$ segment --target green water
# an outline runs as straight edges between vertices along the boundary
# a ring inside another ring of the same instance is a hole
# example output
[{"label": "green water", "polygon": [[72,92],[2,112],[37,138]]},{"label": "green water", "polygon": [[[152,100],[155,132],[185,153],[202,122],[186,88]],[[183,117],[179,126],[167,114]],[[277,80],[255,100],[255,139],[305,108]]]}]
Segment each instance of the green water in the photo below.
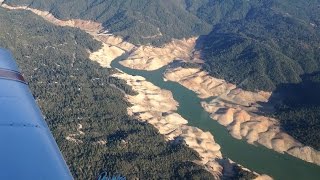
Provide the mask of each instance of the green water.
[{"label": "green water", "polygon": [[191,91],[177,83],[163,80],[163,76],[164,68],[154,71],[145,71],[129,69],[119,64],[120,61],[128,56],[125,55],[112,62],[111,66],[117,68],[130,75],[137,75],[145,77],[150,82],[163,89],[171,91],[175,100],[180,103],[177,112],[184,118],[188,120],[190,126],[197,127],[205,131],[211,132],[214,136],[216,142],[221,146],[221,150],[223,155],[244,166],[259,173],[267,174],[276,179],[291,180],[320,180],[320,167],[316,165],[303,161],[289,155],[277,153],[262,146],[251,145],[242,140],[238,140],[233,138],[224,127],[209,117],[209,113],[205,112],[200,103],[201,101],[194,92]]}]

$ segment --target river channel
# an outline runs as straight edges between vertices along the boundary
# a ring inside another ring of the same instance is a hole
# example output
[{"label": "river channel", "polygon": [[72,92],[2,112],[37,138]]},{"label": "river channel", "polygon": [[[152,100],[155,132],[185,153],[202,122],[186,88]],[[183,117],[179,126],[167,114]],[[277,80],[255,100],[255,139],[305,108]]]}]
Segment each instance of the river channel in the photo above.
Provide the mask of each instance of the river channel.
[{"label": "river channel", "polygon": [[320,180],[320,166],[315,165],[301,160],[286,154],[281,154],[259,145],[252,145],[243,140],[238,140],[232,137],[228,132],[226,128],[210,118],[209,114],[204,110],[200,104],[202,100],[192,91],[175,82],[168,81],[164,81],[163,76],[166,67],[153,71],[148,71],[136,70],[125,67],[118,63],[129,55],[125,54],[112,62],[111,66],[131,75],[136,75],[144,77],[148,81],[161,88],[171,91],[175,100],[180,103],[177,112],[188,121],[188,125],[202,129],[204,131],[208,131],[213,134],[215,140],[221,147],[221,151],[223,155],[248,168],[261,174],[267,174],[271,176],[275,179],[284,180]]}]

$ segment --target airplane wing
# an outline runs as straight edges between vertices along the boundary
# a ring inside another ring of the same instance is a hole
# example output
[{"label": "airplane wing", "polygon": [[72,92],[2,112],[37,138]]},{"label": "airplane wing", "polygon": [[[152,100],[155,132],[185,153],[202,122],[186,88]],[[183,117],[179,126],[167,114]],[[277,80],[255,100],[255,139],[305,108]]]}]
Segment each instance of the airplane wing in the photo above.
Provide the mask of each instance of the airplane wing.
[{"label": "airplane wing", "polygon": [[19,73],[18,68],[11,54],[7,51],[3,49],[0,49],[0,179],[13,179],[17,180],[22,179],[30,179],[35,180],[39,179],[52,180],[73,179],[59,149],[32,95],[22,75]]}]

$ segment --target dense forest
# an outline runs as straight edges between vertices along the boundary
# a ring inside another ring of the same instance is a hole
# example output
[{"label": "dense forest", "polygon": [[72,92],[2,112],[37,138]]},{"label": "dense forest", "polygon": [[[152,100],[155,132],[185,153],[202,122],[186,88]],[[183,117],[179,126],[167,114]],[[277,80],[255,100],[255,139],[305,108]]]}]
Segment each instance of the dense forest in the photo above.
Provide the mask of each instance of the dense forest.
[{"label": "dense forest", "polygon": [[[316,98],[318,91],[313,91],[318,88],[317,74],[320,70],[320,0],[242,0],[150,0],[88,0],[5,0],[5,2],[14,5],[26,5],[36,8],[49,11],[61,19],[75,18],[88,19],[101,22],[109,31],[123,37],[127,40],[136,44],[152,44],[159,47],[173,38],[181,38],[195,36],[200,36],[196,47],[204,61],[203,68],[207,70],[212,76],[224,79],[229,82],[234,83],[247,90],[255,91],[260,90],[281,92],[283,99],[283,104],[277,106],[275,116],[280,119],[282,128],[301,142],[319,149],[320,114],[319,109],[320,99]],[[130,88],[118,82],[118,85],[130,92]],[[304,100],[293,97],[309,97]],[[185,67],[194,66],[185,63]]]},{"label": "dense forest", "polygon": [[[320,70],[320,0],[302,1],[297,0],[289,1],[284,0],[278,1],[273,1],[269,0],[259,4],[247,11],[246,15],[239,19],[216,24],[210,34],[201,37],[198,41],[198,49],[206,63],[204,67],[212,76],[222,78],[228,81],[236,84],[245,89],[254,91],[259,90],[273,91],[281,96],[283,104],[277,105],[275,113],[270,115],[280,120],[281,128],[288,133],[304,144],[309,145],[319,150],[320,146],[319,136],[320,126],[319,70]],[[238,6],[245,7],[243,12],[246,12],[246,6]]]},{"label": "dense forest", "polygon": [[5,0],[6,3],[16,5],[30,5],[31,7],[49,11],[57,17],[63,19],[78,18],[83,19],[94,20],[100,22],[111,32],[115,34],[120,35],[127,40],[137,44],[143,43],[141,44],[151,43],[155,45],[159,45],[169,41],[172,38],[181,38],[195,36],[208,33],[211,29],[210,25],[204,22],[197,17],[186,10],[183,1],[179,0],[159,0],[97,0],[54,0]]},{"label": "dense forest", "polygon": [[301,77],[303,81],[300,83],[283,84],[278,86],[276,90],[275,89],[276,94],[281,94],[282,97],[284,97],[283,103],[278,105],[276,108],[276,117],[280,119],[282,128],[289,133],[294,137],[300,141],[315,148],[315,149],[320,150],[320,132],[319,134],[320,126],[320,72],[310,74],[306,74]]},{"label": "dense forest", "polygon": [[[136,93],[120,80],[109,77],[115,70],[102,68],[88,59],[88,50],[93,51],[98,49],[101,45],[84,32],[76,29],[57,27],[47,23],[40,18],[26,11],[8,11],[0,8],[0,46],[11,50],[15,57],[23,74],[29,83],[30,87],[65,158],[75,179],[96,179],[101,171],[113,175],[120,175],[130,179],[213,179],[212,175],[191,161],[198,159],[198,154],[184,145],[167,142],[152,126],[133,119],[127,115],[126,109],[129,105],[119,88],[130,94]],[[80,123],[84,132],[73,137],[79,141],[75,142],[66,140],[67,135],[78,133]],[[105,140],[106,144],[98,143]]]},{"label": "dense forest", "polygon": [[319,70],[320,55],[320,31],[319,27],[320,19],[320,0],[314,0],[303,1],[297,0],[267,0],[263,1],[257,0],[244,1],[234,0],[225,1],[219,0],[170,0],[166,1],[160,0],[121,0],[117,1],[107,0],[73,0],[69,1],[59,0],[4,0],[5,3],[16,5],[26,5],[36,8],[49,11],[59,18],[64,19],[75,18],[88,19],[101,22],[105,28],[136,44],[142,44],[151,43],[155,45],[161,45],[173,38],[182,38],[202,35],[198,42],[198,48],[205,62],[205,67],[213,76],[218,77],[239,85],[243,88],[250,90],[262,90],[271,91],[275,89],[278,84],[287,83],[296,83],[301,82],[300,74],[311,73]]},{"label": "dense forest", "polygon": [[[251,9],[243,19],[216,25],[213,30],[209,35],[202,37],[199,41],[199,48],[207,64],[206,68],[213,76],[225,79],[230,82],[240,85],[243,88],[250,90],[262,90],[271,91],[275,89],[277,85],[284,83],[296,83],[301,82],[300,74],[311,73],[319,70],[320,66],[320,33],[319,29],[315,24],[311,24],[310,20],[299,18],[288,13],[288,11],[277,11],[272,8],[275,4],[266,2],[260,7]],[[313,23],[317,23],[317,20],[312,20]]]}]

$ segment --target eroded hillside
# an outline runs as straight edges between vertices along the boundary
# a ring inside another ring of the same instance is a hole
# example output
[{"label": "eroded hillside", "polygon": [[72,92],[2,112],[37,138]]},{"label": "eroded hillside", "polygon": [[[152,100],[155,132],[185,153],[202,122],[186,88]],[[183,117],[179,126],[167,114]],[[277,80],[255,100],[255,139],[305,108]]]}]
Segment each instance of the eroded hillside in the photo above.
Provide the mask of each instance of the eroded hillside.
[{"label": "eroded hillside", "polygon": [[103,68],[90,60],[88,51],[97,51],[102,45],[86,33],[77,29],[64,27],[58,27],[48,23],[41,18],[26,11],[10,11],[0,8],[0,46],[11,50],[29,84],[31,89],[62,152],[75,179],[94,179],[103,171],[118,173],[128,178],[156,178],[161,177],[165,179],[176,177],[194,178],[199,177],[213,179],[212,175],[199,166],[191,161],[200,159],[196,152],[181,144],[172,145],[150,125],[133,119],[127,114],[128,103],[125,99],[123,92],[132,95],[136,93],[120,79],[109,76],[114,74],[115,70]]}]

